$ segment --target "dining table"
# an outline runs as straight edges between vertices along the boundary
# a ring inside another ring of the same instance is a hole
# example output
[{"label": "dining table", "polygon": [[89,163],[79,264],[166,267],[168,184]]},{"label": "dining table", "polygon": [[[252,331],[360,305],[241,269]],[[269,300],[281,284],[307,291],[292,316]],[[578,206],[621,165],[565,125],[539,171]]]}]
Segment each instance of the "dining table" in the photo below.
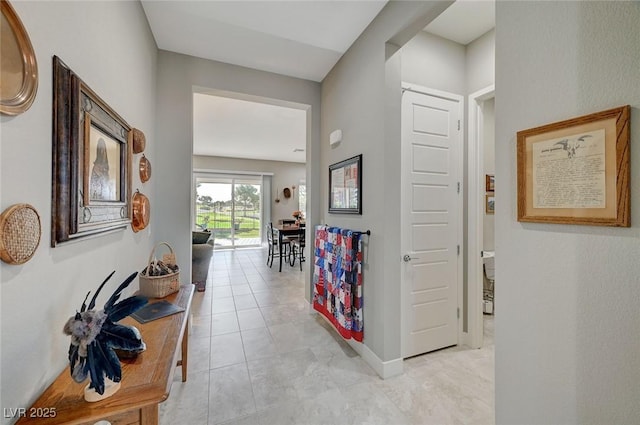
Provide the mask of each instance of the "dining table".
[{"label": "dining table", "polygon": [[279,251],[279,272],[283,271],[282,268],[283,257],[285,254],[281,248],[283,241],[285,237],[290,236],[298,235],[301,228],[304,228],[304,225],[288,224],[279,224],[273,227],[277,234]]}]

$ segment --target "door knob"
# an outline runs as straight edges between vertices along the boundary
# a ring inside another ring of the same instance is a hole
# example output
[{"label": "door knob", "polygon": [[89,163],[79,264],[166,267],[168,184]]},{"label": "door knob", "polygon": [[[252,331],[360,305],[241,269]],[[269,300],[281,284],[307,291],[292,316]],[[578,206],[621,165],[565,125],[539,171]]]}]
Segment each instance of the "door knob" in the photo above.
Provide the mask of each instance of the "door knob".
[{"label": "door knob", "polygon": [[404,262],[408,262],[412,260],[411,256],[407,254],[406,256],[405,254],[403,258]]}]

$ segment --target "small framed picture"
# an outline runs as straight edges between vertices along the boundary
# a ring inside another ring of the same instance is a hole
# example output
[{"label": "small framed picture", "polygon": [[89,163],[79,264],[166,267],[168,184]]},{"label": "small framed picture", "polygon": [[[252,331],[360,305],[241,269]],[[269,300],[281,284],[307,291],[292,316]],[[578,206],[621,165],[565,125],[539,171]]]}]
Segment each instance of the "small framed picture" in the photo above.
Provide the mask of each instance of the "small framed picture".
[{"label": "small framed picture", "polygon": [[495,196],[492,192],[491,194],[486,194],[485,201],[485,210],[486,214],[494,214],[495,206]]},{"label": "small framed picture", "polygon": [[495,189],[495,178],[493,174],[486,174],[486,192],[493,192]]},{"label": "small framed picture", "polygon": [[362,154],[361,154],[329,166],[329,213],[339,213],[362,214]]}]

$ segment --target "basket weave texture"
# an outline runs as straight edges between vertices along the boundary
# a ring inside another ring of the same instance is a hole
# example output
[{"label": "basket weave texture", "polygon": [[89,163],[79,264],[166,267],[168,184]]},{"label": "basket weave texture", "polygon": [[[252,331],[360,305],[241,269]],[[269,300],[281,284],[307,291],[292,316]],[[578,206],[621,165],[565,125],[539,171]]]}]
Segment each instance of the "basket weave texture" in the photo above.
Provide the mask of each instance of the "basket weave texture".
[{"label": "basket weave texture", "polygon": [[159,276],[147,276],[146,273],[154,259],[155,251],[159,246],[164,245],[169,249],[170,254],[165,254],[163,257],[164,262],[169,263],[172,259],[172,263],[175,264],[175,255],[171,246],[165,242],[160,242],[154,246],[149,257],[148,264],[139,275],[139,279],[140,293],[144,296],[155,298],[163,298],[178,291],[180,287],[179,276],[179,271],[170,274]]},{"label": "basket weave texture", "polygon": [[40,218],[34,207],[28,204],[15,204],[4,211],[0,217],[0,259],[10,264],[22,264],[28,261],[34,254],[39,244],[41,235],[41,227]]}]

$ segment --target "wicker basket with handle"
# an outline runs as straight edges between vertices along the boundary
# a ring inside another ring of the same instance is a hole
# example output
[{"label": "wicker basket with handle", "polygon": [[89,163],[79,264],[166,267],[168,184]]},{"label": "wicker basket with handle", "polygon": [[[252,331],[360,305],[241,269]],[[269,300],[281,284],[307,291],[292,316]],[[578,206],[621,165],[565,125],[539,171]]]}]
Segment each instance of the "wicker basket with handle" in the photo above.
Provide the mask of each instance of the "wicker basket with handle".
[{"label": "wicker basket with handle", "polygon": [[148,272],[154,260],[154,255],[156,250],[160,245],[164,245],[169,249],[170,253],[163,256],[163,261],[168,264],[175,264],[175,255],[171,246],[165,242],[160,242],[154,246],[149,257],[148,264],[139,275],[140,293],[145,296],[156,298],[163,298],[178,291],[180,286],[179,277],[179,271],[164,275],[156,276],[148,276]]}]

